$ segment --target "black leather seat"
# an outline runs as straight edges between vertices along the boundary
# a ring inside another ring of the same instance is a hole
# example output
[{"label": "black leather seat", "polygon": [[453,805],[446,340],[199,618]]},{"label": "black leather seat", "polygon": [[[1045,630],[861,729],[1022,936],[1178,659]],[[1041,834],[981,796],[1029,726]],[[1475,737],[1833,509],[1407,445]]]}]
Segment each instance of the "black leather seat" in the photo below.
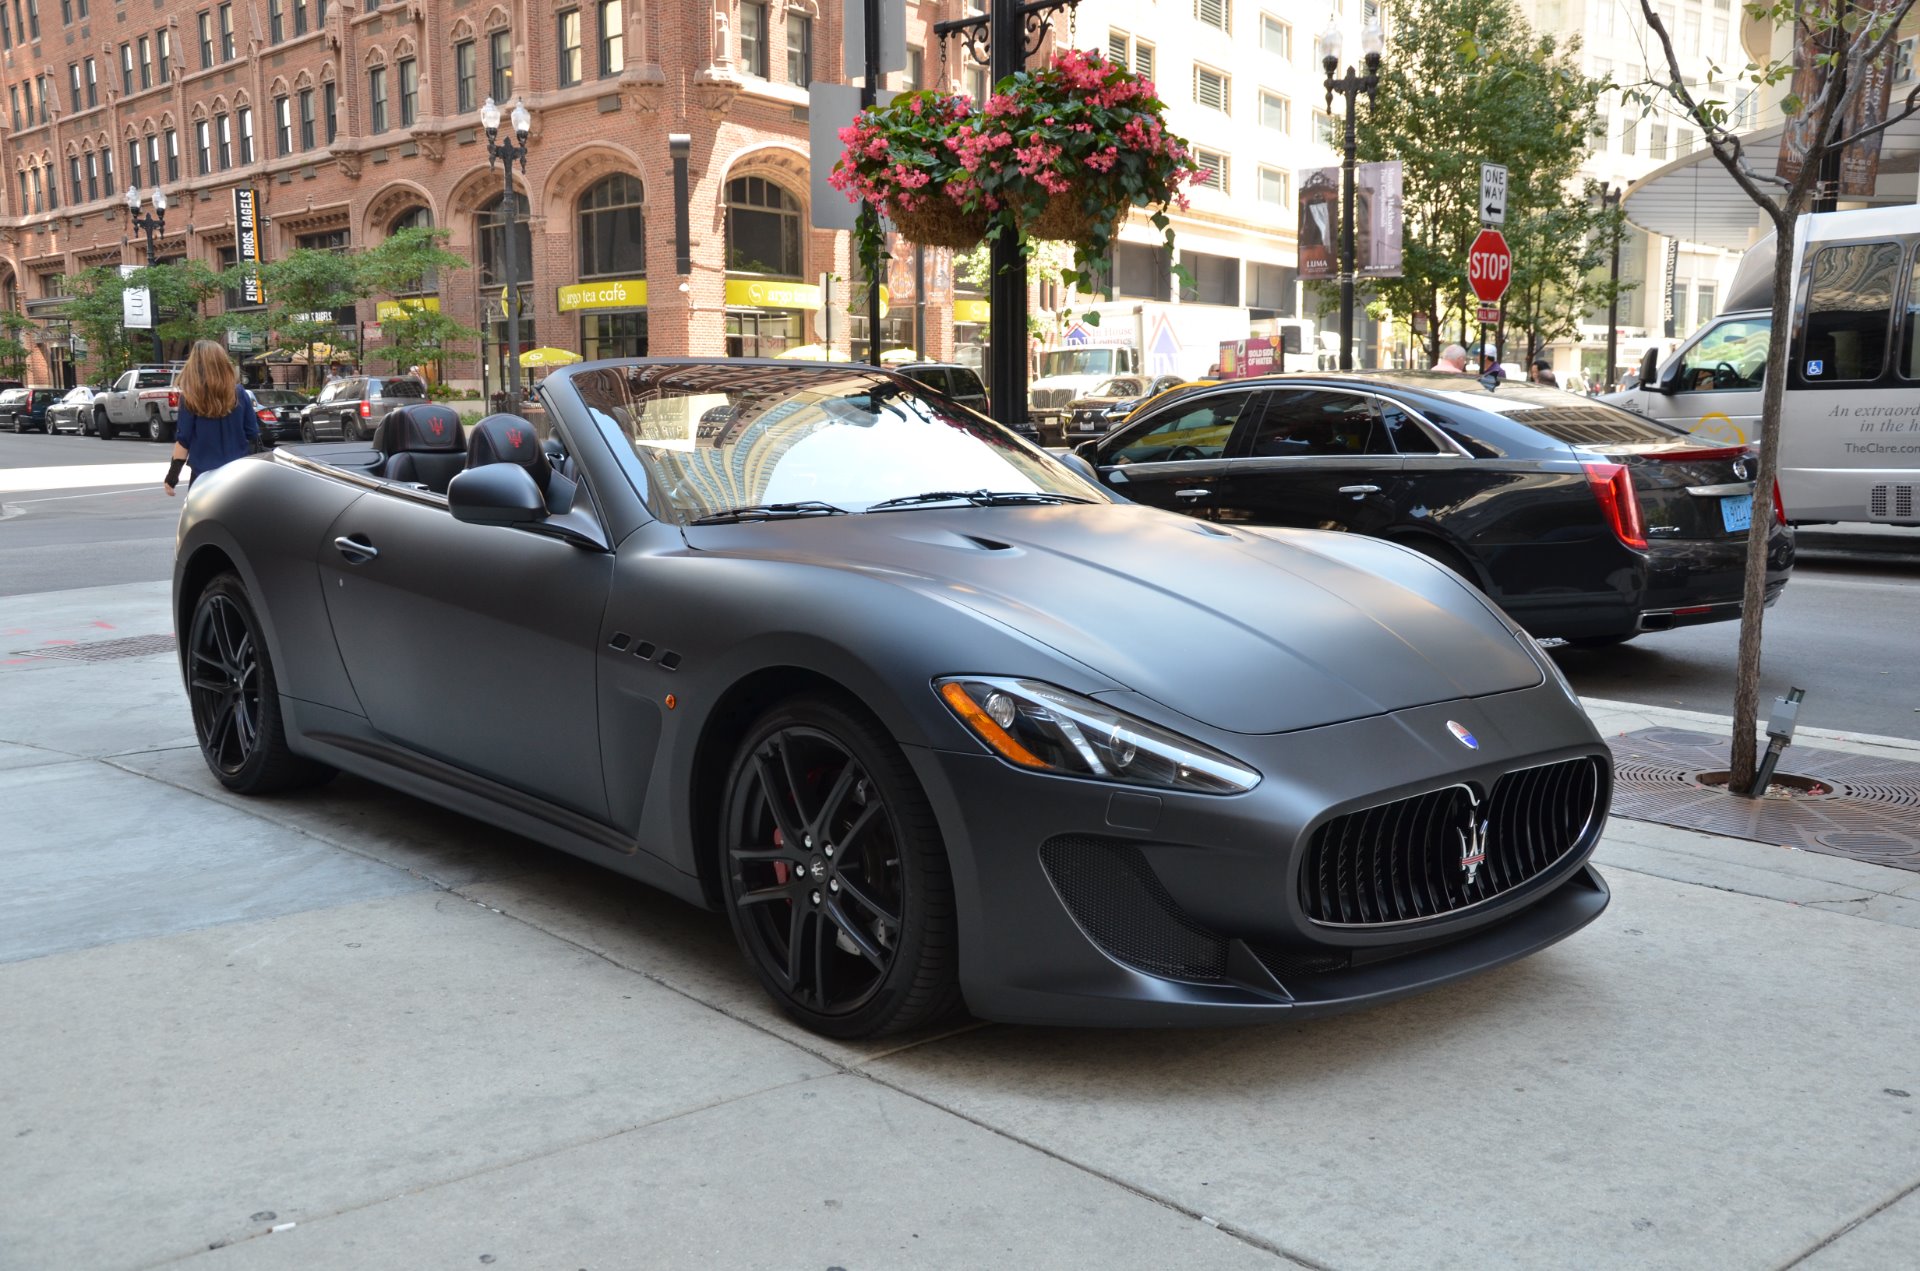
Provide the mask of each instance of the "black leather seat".
[{"label": "black leather seat", "polygon": [[384,457],[379,474],[390,480],[423,484],[432,492],[445,493],[450,480],[467,466],[466,446],[457,412],[445,406],[424,403],[396,408],[385,416],[377,427],[372,444]]},{"label": "black leather seat", "polygon": [[546,498],[550,512],[560,514],[572,508],[577,486],[571,478],[555,470],[535,426],[523,417],[507,413],[496,413],[480,420],[470,429],[467,444],[466,467],[471,469],[494,463],[517,463],[526,468]]}]

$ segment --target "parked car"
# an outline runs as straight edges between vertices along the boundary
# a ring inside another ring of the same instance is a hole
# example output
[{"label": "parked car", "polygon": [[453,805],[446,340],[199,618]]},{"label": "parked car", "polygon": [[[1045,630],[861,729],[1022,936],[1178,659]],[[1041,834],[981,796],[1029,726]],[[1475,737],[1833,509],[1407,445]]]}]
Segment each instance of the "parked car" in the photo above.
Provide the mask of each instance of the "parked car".
[{"label": "parked car", "polygon": [[261,424],[262,445],[271,446],[280,442],[301,440],[304,412],[311,404],[311,398],[292,390],[268,388],[248,389]]},{"label": "parked car", "polygon": [[[1558,390],[1508,381],[1490,388],[1473,377],[1405,371],[1370,374],[1309,374],[1240,380],[1174,395],[1080,452],[1110,488],[1133,500],[1184,512],[1224,526],[1282,526],[1343,531],[1389,539],[1439,561],[1476,583],[1527,631],[1582,646],[1614,645],[1648,632],[1739,617],[1755,456],[1745,447],[1708,445],[1678,429]],[[1767,604],[1775,602],[1788,580],[1794,557],[1793,533],[1779,516],[1769,534]]]},{"label": "parked car", "polygon": [[0,427],[10,426],[15,434],[29,431],[50,432],[47,415],[48,408],[63,394],[61,389],[50,387],[27,387],[0,391]]},{"label": "parked car", "polygon": [[425,383],[417,377],[397,375],[393,376],[349,376],[332,381],[324,387],[316,400],[305,409],[299,434],[303,441],[340,440],[369,441],[380,421],[390,411],[403,405],[425,402],[429,396]]},{"label": "parked car", "polygon": [[100,386],[81,385],[68,390],[49,406],[47,414],[49,430],[53,432],[71,432],[80,436],[90,435],[93,428],[94,405],[99,394],[104,391]]},{"label": "parked car", "polygon": [[[559,847],[727,914],[747,962],[779,1007],[822,1034],[859,1037],[929,1024],[961,1002],[988,1019],[1151,1025],[1290,1019],[1377,1003],[1509,962],[1564,938],[1603,911],[1608,890],[1587,862],[1604,826],[1613,774],[1608,749],[1544,652],[1454,572],[1366,537],[1213,526],[1113,498],[1070,466],[909,378],[877,369],[744,359],[623,359],[557,369],[542,384],[548,424],[494,415],[459,440],[453,411],[421,403],[390,413],[376,447],[288,447],[231,463],[187,493],[172,583],[183,680],[204,762],[224,787],[253,796],[350,771]],[[692,422],[730,400],[747,426],[695,439]]]},{"label": "parked car", "polygon": [[178,386],[180,364],[140,366],[124,372],[110,388],[96,397],[94,412],[94,433],[104,439],[112,439],[121,428],[137,428],[148,441],[172,442],[180,397]]},{"label": "parked car", "polygon": [[1157,377],[1121,376],[1109,380],[1087,396],[1071,402],[1066,412],[1068,441],[1073,444],[1099,437],[1126,418],[1128,414],[1146,399],[1186,382],[1180,375],[1162,375]]},{"label": "parked car", "polygon": [[902,364],[896,368],[897,372],[937,392],[943,393],[959,403],[986,414],[989,410],[989,398],[985,387],[975,369],[960,364],[928,361]]}]

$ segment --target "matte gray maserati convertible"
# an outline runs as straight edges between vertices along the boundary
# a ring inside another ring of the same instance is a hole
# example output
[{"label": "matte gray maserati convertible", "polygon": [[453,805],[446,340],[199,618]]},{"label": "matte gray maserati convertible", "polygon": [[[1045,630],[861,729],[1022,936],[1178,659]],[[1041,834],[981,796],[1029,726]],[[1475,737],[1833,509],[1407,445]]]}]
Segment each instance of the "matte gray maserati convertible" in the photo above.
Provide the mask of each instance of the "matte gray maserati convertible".
[{"label": "matte gray maserati convertible", "polygon": [[1540,647],[1455,573],[1391,543],[1352,535],[1222,526],[1127,502],[985,418],[879,369],[787,363],[643,360],[580,364],[544,382],[542,423],[497,414],[465,430],[447,408],[417,403],[389,414],[372,443],[281,447],[196,480],[183,512],[173,584],[183,672],[201,748],[219,781],[248,794],[314,783],[342,769],[493,822],[726,913],[753,970],[785,1011],[821,1033],[851,1037],[916,1026],[961,1006],[998,1020],[1147,1025],[1287,1018],[1379,1002],[1507,962],[1560,940],[1600,914],[1609,894],[1589,862],[1611,798],[1609,753]]}]

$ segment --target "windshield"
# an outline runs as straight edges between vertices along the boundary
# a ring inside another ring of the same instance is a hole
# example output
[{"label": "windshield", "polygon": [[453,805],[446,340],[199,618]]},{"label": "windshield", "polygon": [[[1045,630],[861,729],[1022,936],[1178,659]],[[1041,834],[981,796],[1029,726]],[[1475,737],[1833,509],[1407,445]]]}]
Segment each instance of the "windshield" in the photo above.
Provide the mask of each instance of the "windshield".
[{"label": "windshield", "polygon": [[608,438],[662,518],[685,522],[743,507],[816,502],[859,513],[879,503],[935,491],[983,491],[1109,502],[1102,491],[997,425],[948,404],[901,376],[848,369],[762,366],[751,363],[667,364],[643,362],[596,367],[555,377],[546,390],[564,403],[573,394]]},{"label": "windshield", "polygon": [[1140,381],[1130,378],[1117,378],[1106,381],[1089,396],[1118,398],[1138,395],[1142,390]]},{"label": "windshield", "polygon": [[1114,350],[1110,348],[1074,348],[1043,352],[1040,357],[1040,377],[1109,374],[1114,368]]}]

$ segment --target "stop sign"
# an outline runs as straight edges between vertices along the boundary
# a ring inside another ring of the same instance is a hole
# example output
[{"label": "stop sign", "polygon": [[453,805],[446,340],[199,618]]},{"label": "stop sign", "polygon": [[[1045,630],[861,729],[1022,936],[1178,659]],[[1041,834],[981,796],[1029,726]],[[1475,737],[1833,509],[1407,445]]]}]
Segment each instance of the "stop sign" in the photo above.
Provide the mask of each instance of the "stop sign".
[{"label": "stop sign", "polygon": [[1512,260],[1510,251],[1502,233],[1494,229],[1483,229],[1469,248],[1467,267],[1469,283],[1478,299],[1486,303],[1493,303],[1501,299],[1511,282]]}]

